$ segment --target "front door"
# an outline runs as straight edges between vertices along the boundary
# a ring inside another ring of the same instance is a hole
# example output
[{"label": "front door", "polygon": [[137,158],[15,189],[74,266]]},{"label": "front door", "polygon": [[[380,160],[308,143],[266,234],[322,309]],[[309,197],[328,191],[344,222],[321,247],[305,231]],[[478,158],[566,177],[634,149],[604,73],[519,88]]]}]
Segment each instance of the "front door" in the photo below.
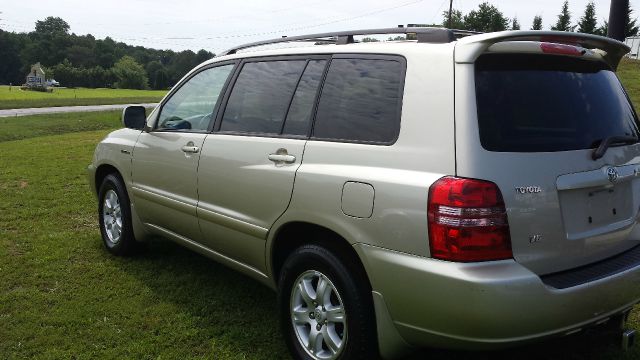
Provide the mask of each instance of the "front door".
[{"label": "front door", "polygon": [[235,64],[225,64],[220,66],[210,67],[195,73],[180,85],[161,106],[152,130],[141,134],[133,152],[133,195],[134,203],[143,222],[161,232],[168,232],[196,241],[200,239],[196,210],[198,198],[197,185],[197,168],[203,145],[213,118],[217,109],[218,98]]}]

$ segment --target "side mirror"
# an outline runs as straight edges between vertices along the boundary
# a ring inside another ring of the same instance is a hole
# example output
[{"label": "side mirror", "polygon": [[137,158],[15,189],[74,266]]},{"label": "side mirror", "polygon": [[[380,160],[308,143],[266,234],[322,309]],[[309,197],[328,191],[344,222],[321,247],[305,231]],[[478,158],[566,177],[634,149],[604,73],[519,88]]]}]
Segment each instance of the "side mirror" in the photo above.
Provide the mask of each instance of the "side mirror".
[{"label": "side mirror", "polygon": [[145,107],[141,106],[136,106],[132,105],[124,108],[122,116],[122,120],[125,127],[132,129],[141,130],[145,128],[146,124],[146,111]]}]

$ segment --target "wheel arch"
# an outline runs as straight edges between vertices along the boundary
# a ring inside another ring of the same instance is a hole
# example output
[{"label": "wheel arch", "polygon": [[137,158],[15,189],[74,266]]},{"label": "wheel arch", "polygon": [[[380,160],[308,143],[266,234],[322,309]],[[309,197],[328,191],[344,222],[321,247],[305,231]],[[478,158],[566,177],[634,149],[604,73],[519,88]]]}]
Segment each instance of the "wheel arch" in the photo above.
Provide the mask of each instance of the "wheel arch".
[{"label": "wheel arch", "polygon": [[371,290],[371,283],[367,274],[363,263],[358,254],[346,237],[340,234],[336,231],[328,227],[309,222],[301,221],[290,221],[279,226],[275,232],[270,243],[268,258],[269,269],[273,280],[276,287],[279,280],[279,274],[285,261],[289,254],[297,248],[305,244],[315,244],[323,246],[334,252],[338,256],[354,268],[360,276],[366,279],[368,290]]},{"label": "wheel arch", "polygon": [[121,171],[113,164],[109,162],[104,162],[97,166],[94,177],[94,193],[99,196],[100,187],[104,179],[110,174],[115,174],[122,182],[128,195],[131,206],[131,213],[133,229],[135,236],[135,240],[139,242],[146,242],[150,239],[150,235],[140,218],[137,210],[134,204],[135,202],[133,197],[132,190],[129,183]]},{"label": "wheel arch", "polygon": [[119,170],[113,165],[108,163],[103,163],[97,167],[95,173],[94,177],[95,181],[95,188],[94,190],[96,194],[98,193],[101,185],[104,178],[110,174],[116,174],[120,179],[124,181],[123,177]]}]

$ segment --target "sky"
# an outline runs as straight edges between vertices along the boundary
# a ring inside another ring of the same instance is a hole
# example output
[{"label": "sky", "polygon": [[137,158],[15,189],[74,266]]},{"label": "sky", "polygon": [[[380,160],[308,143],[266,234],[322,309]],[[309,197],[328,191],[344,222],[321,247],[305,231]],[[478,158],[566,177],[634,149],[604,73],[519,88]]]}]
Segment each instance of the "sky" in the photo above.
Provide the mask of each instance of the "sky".
[{"label": "sky", "polygon": [[[51,16],[58,16],[68,22],[72,32],[81,35],[90,33],[97,38],[110,37],[117,41],[159,49],[194,50],[204,49],[217,53],[232,46],[255,41],[279,37],[324,32],[357,29],[394,27],[400,24],[419,23],[442,23],[442,14],[448,7],[449,0],[262,0],[99,0],[0,0],[0,29],[18,32],[33,31],[35,21]],[[510,18],[517,17],[523,29],[530,28],[534,15],[542,15],[545,30],[554,24],[561,9],[563,0],[488,0]],[[574,24],[582,15],[588,0],[569,0],[569,7]],[[453,0],[454,8],[466,13],[478,7],[483,0]],[[598,23],[608,18],[610,1],[595,0]],[[631,7],[638,10],[634,15],[640,14],[640,0],[630,0]]]}]

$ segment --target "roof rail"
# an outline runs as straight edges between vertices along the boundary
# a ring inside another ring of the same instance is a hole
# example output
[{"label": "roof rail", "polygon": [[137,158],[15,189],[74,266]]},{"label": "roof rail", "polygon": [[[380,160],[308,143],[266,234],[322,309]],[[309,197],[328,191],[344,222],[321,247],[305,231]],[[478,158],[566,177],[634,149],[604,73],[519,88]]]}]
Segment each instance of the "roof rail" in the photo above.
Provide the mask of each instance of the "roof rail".
[{"label": "roof rail", "polygon": [[454,41],[458,38],[479,33],[478,32],[431,27],[399,27],[395,28],[389,28],[358,30],[322,33],[313,34],[278,38],[250,43],[237,46],[222,52],[219,56],[235,54],[238,51],[253,47],[261,46],[279,43],[298,42],[316,42],[340,44],[354,43],[354,36],[365,35],[392,34],[415,34],[416,38],[419,43],[448,43]]}]

